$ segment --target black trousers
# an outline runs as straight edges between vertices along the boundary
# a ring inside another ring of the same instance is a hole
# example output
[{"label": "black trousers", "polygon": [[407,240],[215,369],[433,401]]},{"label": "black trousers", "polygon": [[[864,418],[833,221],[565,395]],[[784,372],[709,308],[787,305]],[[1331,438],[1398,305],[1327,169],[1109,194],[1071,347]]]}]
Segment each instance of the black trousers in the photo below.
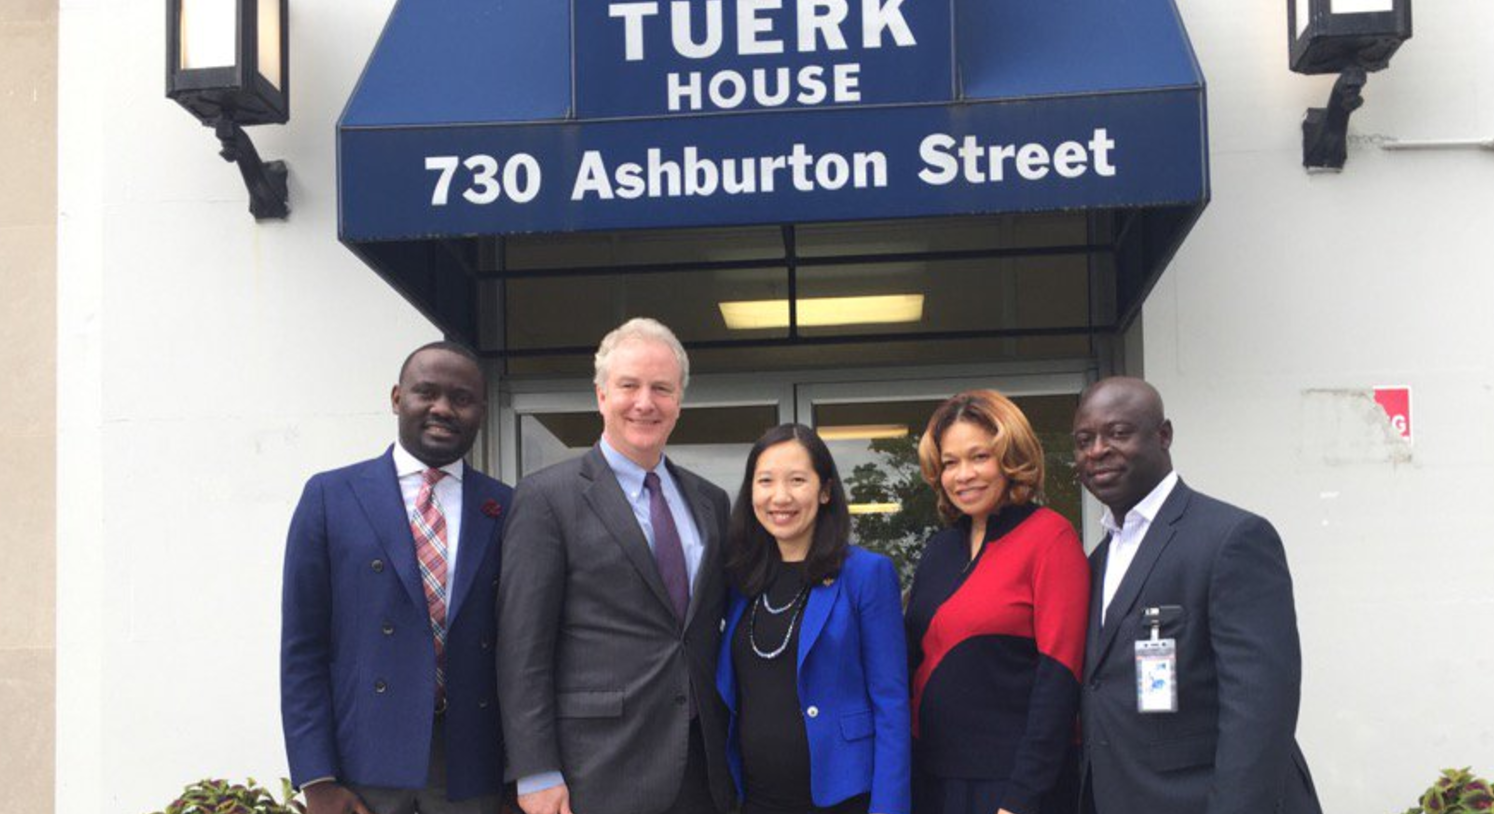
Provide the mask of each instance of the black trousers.
[{"label": "black trousers", "polygon": [[[794,814],[868,814],[870,799],[869,795],[857,795],[827,808],[815,807],[798,812]],[[776,808],[771,809],[758,807],[751,801],[747,801],[742,804],[741,814],[782,814],[781,810]]]}]

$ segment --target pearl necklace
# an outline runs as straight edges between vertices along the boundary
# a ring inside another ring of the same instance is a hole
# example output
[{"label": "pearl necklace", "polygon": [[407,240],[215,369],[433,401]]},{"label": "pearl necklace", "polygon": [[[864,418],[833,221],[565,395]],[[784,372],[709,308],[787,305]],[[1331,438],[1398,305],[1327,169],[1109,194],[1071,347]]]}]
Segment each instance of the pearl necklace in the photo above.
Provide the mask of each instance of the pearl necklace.
[{"label": "pearl necklace", "polygon": [[802,588],[800,594],[796,594],[786,603],[782,606],[776,608],[771,605],[766,589],[759,597],[762,608],[772,615],[780,615],[785,612],[794,607],[798,601],[802,592]]},{"label": "pearl necklace", "polygon": [[[807,596],[808,586],[804,585],[789,603],[775,610],[768,604],[766,591],[758,596],[758,601],[753,603],[748,632],[749,643],[755,655],[766,660],[772,660],[783,654],[788,647],[796,624],[804,606],[803,599]],[[794,612],[790,619],[782,642],[770,652],[766,652],[759,647],[755,634],[755,627],[758,608],[761,606],[772,614],[780,614],[792,607]]]}]

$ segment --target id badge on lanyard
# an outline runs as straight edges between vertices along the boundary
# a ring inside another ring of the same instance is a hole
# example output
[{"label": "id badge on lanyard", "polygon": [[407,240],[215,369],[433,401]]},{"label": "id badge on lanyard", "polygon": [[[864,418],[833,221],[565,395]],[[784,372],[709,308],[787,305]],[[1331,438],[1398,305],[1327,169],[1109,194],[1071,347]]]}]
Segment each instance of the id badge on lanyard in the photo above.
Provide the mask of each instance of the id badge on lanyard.
[{"label": "id badge on lanyard", "polygon": [[1144,608],[1143,613],[1144,622],[1150,626],[1150,639],[1135,641],[1137,701],[1137,711],[1144,714],[1163,713],[1173,713],[1178,712],[1176,640],[1171,638],[1160,638],[1160,627],[1164,610],[1179,612],[1179,608],[1172,606]]}]

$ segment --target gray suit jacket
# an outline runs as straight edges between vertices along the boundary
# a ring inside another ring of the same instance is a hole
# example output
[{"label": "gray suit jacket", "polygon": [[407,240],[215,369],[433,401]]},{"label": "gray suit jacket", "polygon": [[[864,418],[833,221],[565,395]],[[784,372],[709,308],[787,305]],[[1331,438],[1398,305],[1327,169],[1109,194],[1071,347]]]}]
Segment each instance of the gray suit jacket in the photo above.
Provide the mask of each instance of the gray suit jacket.
[{"label": "gray suit jacket", "polygon": [[505,530],[498,608],[498,681],[510,780],[558,769],[564,773],[574,810],[583,814],[654,814],[670,806],[680,788],[686,762],[692,696],[698,712],[713,795],[722,811],[730,807],[735,796],[725,757],[725,710],[713,687],[725,596],[722,556],[729,505],[724,491],[672,464],[671,473],[689,504],[705,548],[683,627],[676,618],[647,541],[622,490],[599,448],[583,456],[529,475],[519,484]]},{"label": "gray suit jacket", "polygon": [[[1091,617],[1081,692],[1086,798],[1100,814],[1321,814],[1309,771],[1294,736],[1299,700],[1301,665],[1291,580],[1280,537],[1265,519],[1195,492],[1180,481],[1158,512],[1118,588],[1102,626],[1099,621],[1109,538],[1091,556]],[[1177,640],[1178,713],[1142,714],[1137,712],[1134,641],[1150,637],[1150,627],[1142,621],[1143,608],[1171,605],[1182,609],[1163,621],[1159,635]]]}]

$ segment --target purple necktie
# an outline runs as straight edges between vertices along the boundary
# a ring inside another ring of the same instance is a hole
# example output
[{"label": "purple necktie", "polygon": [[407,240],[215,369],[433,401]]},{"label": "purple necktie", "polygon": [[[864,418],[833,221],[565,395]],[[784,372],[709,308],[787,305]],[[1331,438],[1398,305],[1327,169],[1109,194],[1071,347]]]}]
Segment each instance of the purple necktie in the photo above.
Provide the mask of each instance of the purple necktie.
[{"label": "purple necktie", "polygon": [[644,485],[649,493],[649,515],[653,532],[654,554],[660,574],[677,616],[682,623],[685,618],[689,599],[688,577],[680,535],[662,491],[660,480],[655,472],[650,471],[645,474]]}]

